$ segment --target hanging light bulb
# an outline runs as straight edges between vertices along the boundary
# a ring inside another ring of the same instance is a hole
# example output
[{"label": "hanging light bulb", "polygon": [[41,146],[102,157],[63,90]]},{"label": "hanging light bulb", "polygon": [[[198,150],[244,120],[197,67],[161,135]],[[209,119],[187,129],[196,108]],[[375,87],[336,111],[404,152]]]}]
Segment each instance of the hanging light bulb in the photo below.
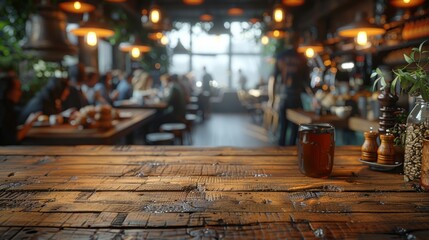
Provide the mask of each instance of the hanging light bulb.
[{"label": "hanging light bulb", "polygon": [[274,8],[273,12],[273,16],[274,22],[279,23],[283,21],[284,19],[285,13],[283,8],[281,4],[277,4]]},{"label": "hanging light bulb", "polygon": [[307,48],[305,52],[306,57],[309,58],[313,58],[315,54],[314,49],[312,48]]},{"label": "hanging light bulb", "polygon": [[162,36],[161,40],[160,38],[160,43],[165,46],[166,45],[169,43],[168,37],[164,35],[165,36]]},{"label": "hanging light bulb", "polygon": [[97,36],[95,32],[88,32],[86,36],[86,42],[89,46],[94,47],[92,46],[96,46],[98,41]]},{"label": "hanging light bulb", "polygon": [[261,43],[264,45],[267,45],[269,42],[269,38],[268,37],[264,35],[261,39]]},{"label": "hanging light bulb", "polygon": [[139,48],[135,47],[133,47],[131,51],[131,56],[136,59],[137,58],[139,58],[141,54]]},{"label": "hanging light bulb", "polygon": [[360,31],[357,35],[356,39],[356,43],[359,45],[364,46],[368,43],[367,34],[365,31]]},{"label": "hanging light bulb", "polygon": [[159,23],[161,19],[161,15],[160,11],[158,7],[153,7],[150,11],[149,18],[151,22],[155,24]]},{"label": "hanging light bulb", "polygon": [[425,2],[425,0],[390,0],[391,5],[392,5],[398,8],[410,8],[418,6]]},{"label": "hanging light bulb", "polygon": [[62,10],[73,13],[83,13],[93,11],[95,8],[95,6],[89,3],[88,3],[81,1],[68,1],[60,3],[59,2],[59,6]]}]

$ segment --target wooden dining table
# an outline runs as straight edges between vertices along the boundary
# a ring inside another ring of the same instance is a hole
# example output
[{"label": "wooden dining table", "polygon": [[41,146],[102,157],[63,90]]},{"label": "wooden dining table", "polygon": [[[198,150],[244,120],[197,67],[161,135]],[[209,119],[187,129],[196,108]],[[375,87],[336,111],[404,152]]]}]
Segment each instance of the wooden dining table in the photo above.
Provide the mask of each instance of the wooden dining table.
[{"label": "wooden dining table", "polygon": [[62,124],[50,126],[33,127],[22,142],[25,145],[69,145],[92,144],[115,144],[122,138],[136,131],[145,124],[150,122],[151,118],[155,115],[156,111],[147,109],[120,109],[120,116],[126,116],[112,121],[113,127],[108,129],[88,128],[82,128],[78,126],[73,126],[69,124]]},{"label": "wooden dining table", "polygon": [[220,147],[216,148],[200,148],[184,146],[145,146],[125,145],[109,146],[82,146],[22,146],[0,147],[0,239],[326,239],[426,239],[429,235],[429,193],[421,191],[417,182],[404,182],[403,177],[396,169],[391,172],[375,171],[359,161],[360,146],[336,146],[333,172],[329,178],[310,178],[301,174],[298,168],[297,148],[293,147],[243,148]]}]

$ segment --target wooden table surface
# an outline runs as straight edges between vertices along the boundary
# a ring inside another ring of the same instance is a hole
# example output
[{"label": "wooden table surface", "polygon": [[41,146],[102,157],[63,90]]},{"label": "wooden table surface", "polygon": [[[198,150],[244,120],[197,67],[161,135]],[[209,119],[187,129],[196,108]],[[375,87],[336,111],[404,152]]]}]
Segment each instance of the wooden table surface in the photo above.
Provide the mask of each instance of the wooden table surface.
[{"label": "wooden table surface", "polygon": [[155,110],[143,109],[121,109],[120,111],[124,113],[130,113],[131,118],[127,118],[118,120],[114,120],[114,127],[106,130],[94,129],[80,129],[76,126],[72,126],[68,124],[54,126],[40,127],[33,127],[29,132],[23,142],[24,145],[68,145],[91,144],[115,144],[119,139],[136,130],[144,124],[147,123],[156,112]]},{"label": "wooden table surface", "polygon": [[414,183],[404,183],[402,174],[373,171],[358,161],[361,148],[357,146],[336,147],[334,169],[331,177],[327,179],[309,178],[301,174],[298,169],[296,148],[267,148],[251,149],[229,148],[199,148],[172,146],[78,146],[70,147],[36,146],[0,147],[0,239],[136,239],[372,239],[426,239],[429,235],[429,193],[417,191]]},{"label": "wooden table surface", "polygon": [[168,107],[167,103],[164,102],[150,103],[141,104],[135,101],[129,100],[122,100],[118,101],[115,101],[114,104],[115,108],[127,108],[144,109],[148,109],[163,110],[167,108]]}]

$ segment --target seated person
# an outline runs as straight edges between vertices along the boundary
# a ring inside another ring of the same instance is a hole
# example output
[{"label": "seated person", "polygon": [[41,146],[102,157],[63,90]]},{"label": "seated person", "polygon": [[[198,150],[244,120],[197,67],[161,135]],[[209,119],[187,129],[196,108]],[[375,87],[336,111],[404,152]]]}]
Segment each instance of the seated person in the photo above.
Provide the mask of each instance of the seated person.
[{"label": "seated person", "polygon": [[185,94],[183,92],[182,88],[179,84],[178,74],[175,74],[168,77],[163,83],[167,91],[167,95],[165,101],[169,106],[166,110],[165,122],[185,122],[186,108]]},{"label": "seated person", "polygon": [[106,74],[101,77],[99,82],[95,84],[94,89],[97,93],[99,95],[98,100],[101,103],[108,104],[112,104],[118,97],[118,91],[113,88],[113,77],[111,72],[107,72]]},{"label": "seated person", "polygon": [[62,106],[62,102],[66,100],[69,94],[69,90],[68,79],[60,78],[51,78],[45,86],[28,102],[22,111],[20,115],[19,121],[21,124],[33,113],[41,111],[45,115],[54,115],[59,114],[63,111]]},{"label": "seated person", "polygon": [[2,75],[0,78],[0,145],[15,145],[19,143],[26,135],[30,129],[33,123],[41,114],[41,112],[34,113],[27,117],[23,126],[18,130],[18,113],[16,110],[16,106],[19,102],[22,95],[21,87],[21,83],[14,73],[8,72],[10,73],[1,73]]},{"label": "seated person", "polygon": [[83,107],[89,104],[88,101],[82,91],[82,85],[84,84],[86,77],[85,69],[83,65],[82,64],[79,64],[72,66],[69,68],[69,72],[70,84],[69,89],[70,93],[68,97],[62,104],[62,108],[64,109],[68,109],[73,108],[78,110]]},{"label": "seated person", "polygon": [[118,85],[116,89],[118,93],[117,101],[118,100],[124,100],[129,99],[132,97],[133,93],[133,88],[131,84],[133,76],[133,74],[128,74],[128,75],[125,79],[122,75],[120,78]]}]

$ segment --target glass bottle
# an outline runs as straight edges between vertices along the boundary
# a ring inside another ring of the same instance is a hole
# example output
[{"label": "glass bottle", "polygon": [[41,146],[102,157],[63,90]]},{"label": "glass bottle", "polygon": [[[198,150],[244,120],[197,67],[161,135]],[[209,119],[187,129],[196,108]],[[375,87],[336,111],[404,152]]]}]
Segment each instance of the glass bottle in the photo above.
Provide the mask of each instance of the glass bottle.
[{"label": "glass bottle", "polygon": [[429,103],[424,101],[420,96],[416,100],[416,104],[409,114],[407,118],[407,124],[405,145],[404,164],[404,181],[411,181],[420,179],[422,158],[422,154],[423,142],[424,138],[428,135],[429,131]]}]

